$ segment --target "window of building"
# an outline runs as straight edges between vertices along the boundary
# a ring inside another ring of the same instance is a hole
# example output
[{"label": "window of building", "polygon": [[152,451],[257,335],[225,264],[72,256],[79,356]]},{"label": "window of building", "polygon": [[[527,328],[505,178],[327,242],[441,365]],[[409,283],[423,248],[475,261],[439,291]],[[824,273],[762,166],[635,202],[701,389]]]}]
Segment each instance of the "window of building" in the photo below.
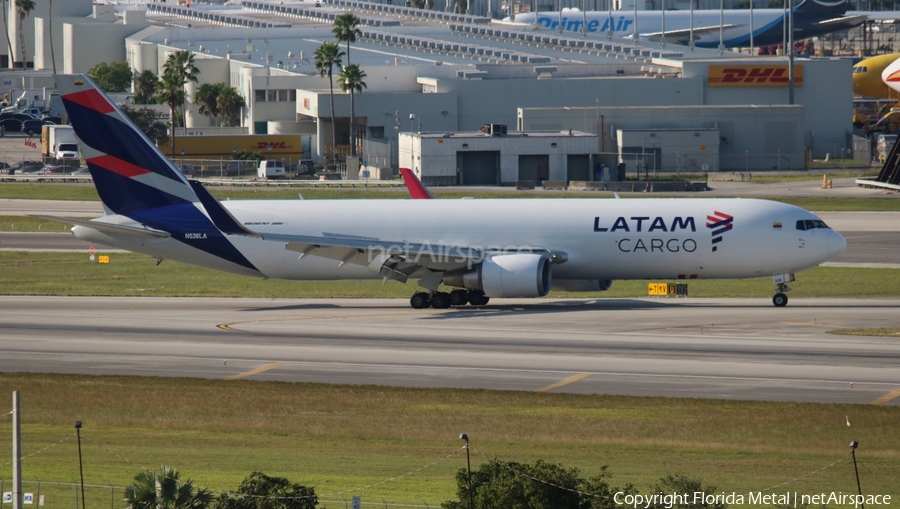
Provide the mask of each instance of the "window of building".
[{"label": "window of building", "polygon": [[266,100],[266,91],[264,90],[255,90],[254,93],[254,101],[257,102],[265,102]]},{"label": "window of building", "polygon": [[278,90],[278,101],[281,102],[287,102],[288,100],[288,90]]},{"label": "window of building", "polygon": [[277,90],[268,90],[266,91],[267,95],[267,101],[270,102],[276,102],[277,100]]}]

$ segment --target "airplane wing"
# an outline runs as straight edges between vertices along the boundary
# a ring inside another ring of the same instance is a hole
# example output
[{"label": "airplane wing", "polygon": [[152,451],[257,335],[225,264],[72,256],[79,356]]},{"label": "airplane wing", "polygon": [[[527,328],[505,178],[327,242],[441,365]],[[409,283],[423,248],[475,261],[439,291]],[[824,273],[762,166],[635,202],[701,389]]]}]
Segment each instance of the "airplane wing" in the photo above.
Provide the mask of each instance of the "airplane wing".
[{"label": "airplane wing", "polygon": [[[690,40],[691,29],[680,29],[678,30],[666,30],[665,37],[667,42],[681,42],[686,43]],[[695,41],[704,35],[719,32],[720,25],[695,27],[693,29]],[[647,38],[652,41],[661,41],[664,32],[654,32],[652,33],[641,33],[641,37]],[[722,26],[724,30],[741,27],[745,25],[737,24],[727,24]]]},{"label": "airplane wing", "polygon": [[[289,235],[260,232],[259,235],[266,240],[286,243],[285,249],[299,253],[298,259],[308,255],[314,255],[340,261],[340,266],[349,263],[370,266],[374,263],[380,264],[379,273],[384,280],[395,280],[405,283],[409,277],[423,269],[435,273],[474,266],[482,262],[486,257],[496,253],[482,248],[401,241],[390,242],[382,239],[345,236],[338,234],[324,234],[320,236]],[[547,253],[552,263],[564,263],[568,258],[565,253],[538,247],[522,247],[516,252]]]},{"label": "airplane wing", "polygon": [[[830,31],[835,31],[853,28],[866,22],[871,17],[864,15],[853,15],[851,16],[844,16],[820,21],[812,25],[817,31],[821,29],[826,29]],[[802,29],[797,30],[802,31]]]},{"label": "airplane wing", "polygon": [[380,265],[379,273],[385,281],[390,280],[405,282],[411,276],[422,269],[438,272],[473,266],[484,260],[486,253],[482,249],[442,244],[427,244],[401,241],[397,242],[384,241],[380,239],[344,236],[337,234],[325,234],[321,236],[286,235],[260,232],[261,237],[265,240],[285,243],[285,249],[298,253],[298,259],[308,255],[312,255],[340,261],[340,266],[349,263],[365,266]]}]

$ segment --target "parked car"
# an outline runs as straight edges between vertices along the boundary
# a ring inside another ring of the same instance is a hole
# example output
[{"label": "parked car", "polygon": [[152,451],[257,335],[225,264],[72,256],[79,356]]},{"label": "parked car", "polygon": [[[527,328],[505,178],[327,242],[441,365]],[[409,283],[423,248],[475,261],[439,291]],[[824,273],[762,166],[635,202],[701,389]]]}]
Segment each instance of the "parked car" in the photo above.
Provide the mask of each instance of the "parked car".
[{"label": "parked car", "polygon": [[17,113],[30,115],[34,118],[39,118],[45,114],[44,110],[37,108],[32,107],[30,108],[24,108],[17,110]]},{"label": "parked car", "polygon": [[42,162],[36,161],[20,161],[11,165],[7,170],[10,175],[18,174],[29,173],[40,170],[44,165]]},{"label": "parked car", "polygon": [[40,169],[35,173],[38,175],[45,175],[58,174],[63,172],[63,166],[45,166]]},{"label": "parked car", "polygon": [[0,114],[0,120],[7,119],[17,119],[20,123],[27,120],[31,120],[36,118],[30,115],[19,113],[11,112],[9,113],[4,113]]},{"label": "parked car", "polygon": [[313,160],[309,159],[304,159],[306,160],[301,160],[297,166],[297,172],[298,176],[314,176],[316,170],[315,165]]},{"label": "parked car", "polygon": [[90,175],[88,168],[80,167],[81,168],[74,169],[70,174],[75,176],[82,175]]},{"label": "parked car", "polygon": [[5,118],[0,120],[0,124],[5,132],[20,132],[22,125],[22,121],[14,118]]},{"label": "parked car", "polygon": [[40,119],[34,119],[30,120],[27,120],[22,123],[21,131],[27,133],[30,137],[37,133],[40,133],[43,125],[54,125],[56,124],[48,120]]},{"label": "parked car", "polygon": [[187,164],[176,164],[176,168],[177,168],[187,177],[193,177],[196,172],[196,168],[194,166]]}]

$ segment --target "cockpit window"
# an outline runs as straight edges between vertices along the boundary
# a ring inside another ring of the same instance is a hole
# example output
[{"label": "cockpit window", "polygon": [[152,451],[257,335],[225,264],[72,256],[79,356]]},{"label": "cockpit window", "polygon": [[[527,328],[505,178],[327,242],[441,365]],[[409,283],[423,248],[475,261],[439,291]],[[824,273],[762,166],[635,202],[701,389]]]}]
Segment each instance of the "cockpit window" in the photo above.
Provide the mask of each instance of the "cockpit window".
[{"label": "cockpit window", "polygon": [[830,229],[823,221],[819,220],[798,220],[796,223],[796,229],[803,231],[817,229]]}]

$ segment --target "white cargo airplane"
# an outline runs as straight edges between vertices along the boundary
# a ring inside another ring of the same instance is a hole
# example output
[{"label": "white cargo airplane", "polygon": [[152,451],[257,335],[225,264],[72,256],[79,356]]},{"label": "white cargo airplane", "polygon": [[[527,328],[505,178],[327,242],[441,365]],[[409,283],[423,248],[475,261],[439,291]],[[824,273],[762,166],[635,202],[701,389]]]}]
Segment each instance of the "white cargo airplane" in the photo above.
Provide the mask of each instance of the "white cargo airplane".
[{"label": "white cargo airplane", "polygon": [[[664,35],[667,42],[688,45],[692,35],[695,46],[713,48],[718,47],[720,40],[720,27],[722,27],[722,42],[725,47],[742,47],[750,46],[752,28],[754,46],[782,45],[784,38],[785,9],[761,9],[693,10],[665,11],[664,25],[662,11],[657,10],[584,11],[572,10],[539,12],[535,22],[535,13],[519,13],[514,18],[506,18],[503,22],[534,26],[544,30],[559,30],[561,24],[566,32],[601,34],[610,33],[617,37],[633,37],[636,26],[639,38],[660,41]],[[845,16],[850,0],[827,2],[819,0],[804,0],[793,9],[795,39],[804,39],[855,27],[865,22],[868,18],[863,12]]]},{"label": "white cargo airplane", "polygon": [[[413,308],[485,305],[490,297],[540,297],[552,290],[595,291],[608,289],[613,279],[686,279],[775,277],[778,291],[773,300],[777,307],[787,304],[785,275],[815,266],[843,251],[847,242],[808,210],[777,202],[751,199],[590,199],[217,201],[196,181],[188,180],[86,76],[57,76],[57,85],[107,214],[94,220],[64,219],[82,240],[246,276],[295,280],[381,279],[403,282],[414,278],[426,291],[415,292],[410,301]],[[440,284],[457,288],[450,293],[441,291]]]}]

